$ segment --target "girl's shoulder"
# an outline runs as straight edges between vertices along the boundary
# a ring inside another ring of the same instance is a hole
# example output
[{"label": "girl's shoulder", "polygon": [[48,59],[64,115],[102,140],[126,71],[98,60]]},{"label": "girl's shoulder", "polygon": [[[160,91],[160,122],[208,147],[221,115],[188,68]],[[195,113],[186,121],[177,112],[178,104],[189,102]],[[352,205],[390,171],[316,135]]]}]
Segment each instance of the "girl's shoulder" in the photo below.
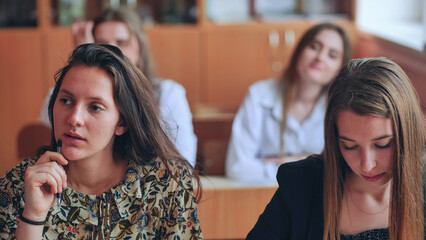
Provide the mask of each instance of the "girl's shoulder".
[{"label": "girl's shoulder", "polygon": [[27,158],[22,161],[16,165],[11,169],[7,171],[6,172],[0,179],[0,185],[3,186],[6,181],[12,181],[16,183],[17,185],[20,181],[23,184],[25,172],[27,168],[34,165],[38,159],[39,158]]},{"label": "girl's shoulder", "polygon": [[165,94],[167,95],[173,93],[181,93],[185,94],[186,92],[184,87],[180,84],[173,80],[169,79],[160,79],[159,82],[160,90],[161,94]]},{"label": "girl's shoulder", "polygon": [[138,166],[134,165],[133,168],[138,170],[140,177],[143,178],[143,182],[148,183],[152,183],[171,186],[169,187],[173,188],[179,186],[191,191],[193,191],[191,174],[189,168],[184,164],[177,161],[167,161],[168,168],[162,160],[157,158],[149,164],[144,166]]},{"label": "girl's shoulder", "polygon": [[275,92],[280,85],[276,80],[271,78],[272,79],[267,79],[258,81],[249,86],[249,91],[250,93],[265,94],[271,94],[271,92]]},{"label": "girl's shoulder", "polygon": [[285,185],[290,182],[304,184],[309,184],[313,182],[320,182],[322,183],[324,164],[323,160],[320,156],[316,155],[311,155],[305,159],[294,162],[287,163],[280,166],[277,174],[277,178],[279,185],[283,184]]},{"label": "girl's shoulder", "polygon": [[278,102],[281,102],[282,95],[280,89],[281,91],[282,87],[275,79],[265,79],[267,80],[262,80],[254,83],[249,87],[246,99],[251,99],[251,101],[255,102],[261,106],[267,107],[268,108],[272,108],[277,105]]},{"label": "girl's shoulder", "polygon": [[[24,204],[24,180],[25,172],[27,168],[34,165],[37,159],[29,159],[29,158],[22,161],[14,167],[5,173],[0,179],[0,212],[3,212],[4,215],[0,214],[0,222],[1,222],[1,218],[5,216],[5,214],[11,214],[17,216],[21,210],[20,209]],[[0,225],[1,230],[1,223]]]}]

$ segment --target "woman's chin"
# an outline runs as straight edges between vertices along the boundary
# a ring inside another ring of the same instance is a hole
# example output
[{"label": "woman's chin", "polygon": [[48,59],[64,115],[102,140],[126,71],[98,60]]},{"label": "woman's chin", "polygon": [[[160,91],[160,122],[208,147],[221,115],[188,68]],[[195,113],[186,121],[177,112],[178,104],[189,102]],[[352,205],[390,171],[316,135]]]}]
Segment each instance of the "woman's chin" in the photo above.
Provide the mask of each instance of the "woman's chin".
[{"label": "woman's chin", "polygon": [[62,153],[66,160],[71,161],[77,161],[84,158],[85,156],[84,154],[79,151],[74,151],[70,150],[72,151],[63,151],[63,153]]}]

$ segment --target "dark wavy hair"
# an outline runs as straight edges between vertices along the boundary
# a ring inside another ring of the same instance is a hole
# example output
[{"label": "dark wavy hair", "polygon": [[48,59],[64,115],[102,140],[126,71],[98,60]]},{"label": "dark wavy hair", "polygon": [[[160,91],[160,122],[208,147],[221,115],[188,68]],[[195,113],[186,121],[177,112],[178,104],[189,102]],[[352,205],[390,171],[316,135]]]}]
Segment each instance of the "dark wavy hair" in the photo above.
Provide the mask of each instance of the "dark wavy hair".
[{"label": "dark wavy hair", "polygon": [[[53,108],[64,77],[72,67],[79,65],[98,68],[104,70],[111,77],[113,84],[113,97],[120,114],[120,120],[127,130],[124,134],[115,137],[113,148],[113,154],[125,159],[130,159],[141,165],[147,165],[158,157],[164,164],[168,172],[171,173],[170,167],[173,163],[177,163],[185,167],[188,171],[195,178],[198,187],[197,196],[197,202],[201,194],[201,185],[198,175],[191,165],[182,157],[162,128],[160,121],[160,114],[158,108],[155,104],[152,85],[150,83],[140,70],[133,66],[123,54],[120,49],[114,46],[101,44],[84,44],[79,46],[74,50],[69,58],[66,66],[58,71],[55,76],[56,84],[49,102],[48,111],[52,129],[52,140],[49,149],[56,149],[56,141],[54,131],[54,127]],[[175,178],[174,174],[170,175]]]}]

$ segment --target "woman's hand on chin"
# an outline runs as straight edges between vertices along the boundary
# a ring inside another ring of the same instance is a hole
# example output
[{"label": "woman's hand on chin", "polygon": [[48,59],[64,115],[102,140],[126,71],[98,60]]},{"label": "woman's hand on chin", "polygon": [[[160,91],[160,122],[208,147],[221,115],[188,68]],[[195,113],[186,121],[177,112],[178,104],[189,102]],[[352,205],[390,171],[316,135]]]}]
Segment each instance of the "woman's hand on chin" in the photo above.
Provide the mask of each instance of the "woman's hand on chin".
[{"label": "woman's hand on chin", "polygon": [[54,203],[56,198],[56,194],[61,192],[67,185],[67,176],[65,171],[62,166],[69,164],[62,154],[55,152],[46,151],[37,161],[34,166],[28,167],[25,173],[25,207],[23,215],[27,218],[36,221],[41,221],[45,220],[48,212]]}]

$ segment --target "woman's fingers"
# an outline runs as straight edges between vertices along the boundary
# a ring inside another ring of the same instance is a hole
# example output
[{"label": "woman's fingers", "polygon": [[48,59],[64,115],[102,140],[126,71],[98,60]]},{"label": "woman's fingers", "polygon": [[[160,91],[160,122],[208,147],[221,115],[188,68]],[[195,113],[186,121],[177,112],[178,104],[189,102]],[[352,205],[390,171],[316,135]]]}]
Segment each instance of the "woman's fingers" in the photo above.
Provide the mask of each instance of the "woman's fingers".
[{"label": "woman's fingers", "polygon": [[25,175],[25,211],[28,216],[46,216],[49,210],[52,206],[55,201],[55,193],[62,191],[62,187],[63,179],[60,172],[64,170],[55,162],[46,162],[41,164],[35,165],[27,168]]},{"label": "woman's fingers", "polygon": [[45,163],[56,162],[56,164],[51,165],[53,166],[57,165],[57,168],[56,168],[60,175],[62,180],[62,182],[60,190],[62,190],[62,188],[66,188],[67,184],[67,177],[65,172],[62,166],[68,164],[68,162],[61,153],[53,152],[48,151],[42,155],[39,159],[35,165],[36,166],[38,166]]},{"label": "woman's fingers", "polygon": [[44,184],[49,184],[52,188],[52,193],[61,192],[66,184],[67,177],[64,169],[55,162],[45,162],[28,168],[26,174],[26,183],[31,185],[33,188],[40,187]]},{"label": "woman's fingers", "polygon": [[93,25],[93,21],[90,21],[86,22],[74,22],[71,27],[75,45],[77,46],[82,44],[89,43],[93,43],[94,39],[92,33]]},{"label": "woman's fingers", "polygon": [[47,162],[55,161],[56,162],[60,165],[67,165],[68,163],[68,162],[62,154],[55,152],[46,151],[39,159],[35,165]]},{"label": "woman's fingers", "polygon": [[91,43],[94,42],[93,36],[92,33],[93,28],[94,24],[93,21],[89,21],[84,24],[85,38],[87,42],[87,43]]},{"label": "woman's fingers", "polygon": [[25,212],[32,214],[35,216],[45,216],[55,201],[55,194],[61,192],[67,185],[67,175],[62,165],[67,165],[68,162],[61,153],[47,151],[41,156],[33,166],[27,168],[25,175]]}]

